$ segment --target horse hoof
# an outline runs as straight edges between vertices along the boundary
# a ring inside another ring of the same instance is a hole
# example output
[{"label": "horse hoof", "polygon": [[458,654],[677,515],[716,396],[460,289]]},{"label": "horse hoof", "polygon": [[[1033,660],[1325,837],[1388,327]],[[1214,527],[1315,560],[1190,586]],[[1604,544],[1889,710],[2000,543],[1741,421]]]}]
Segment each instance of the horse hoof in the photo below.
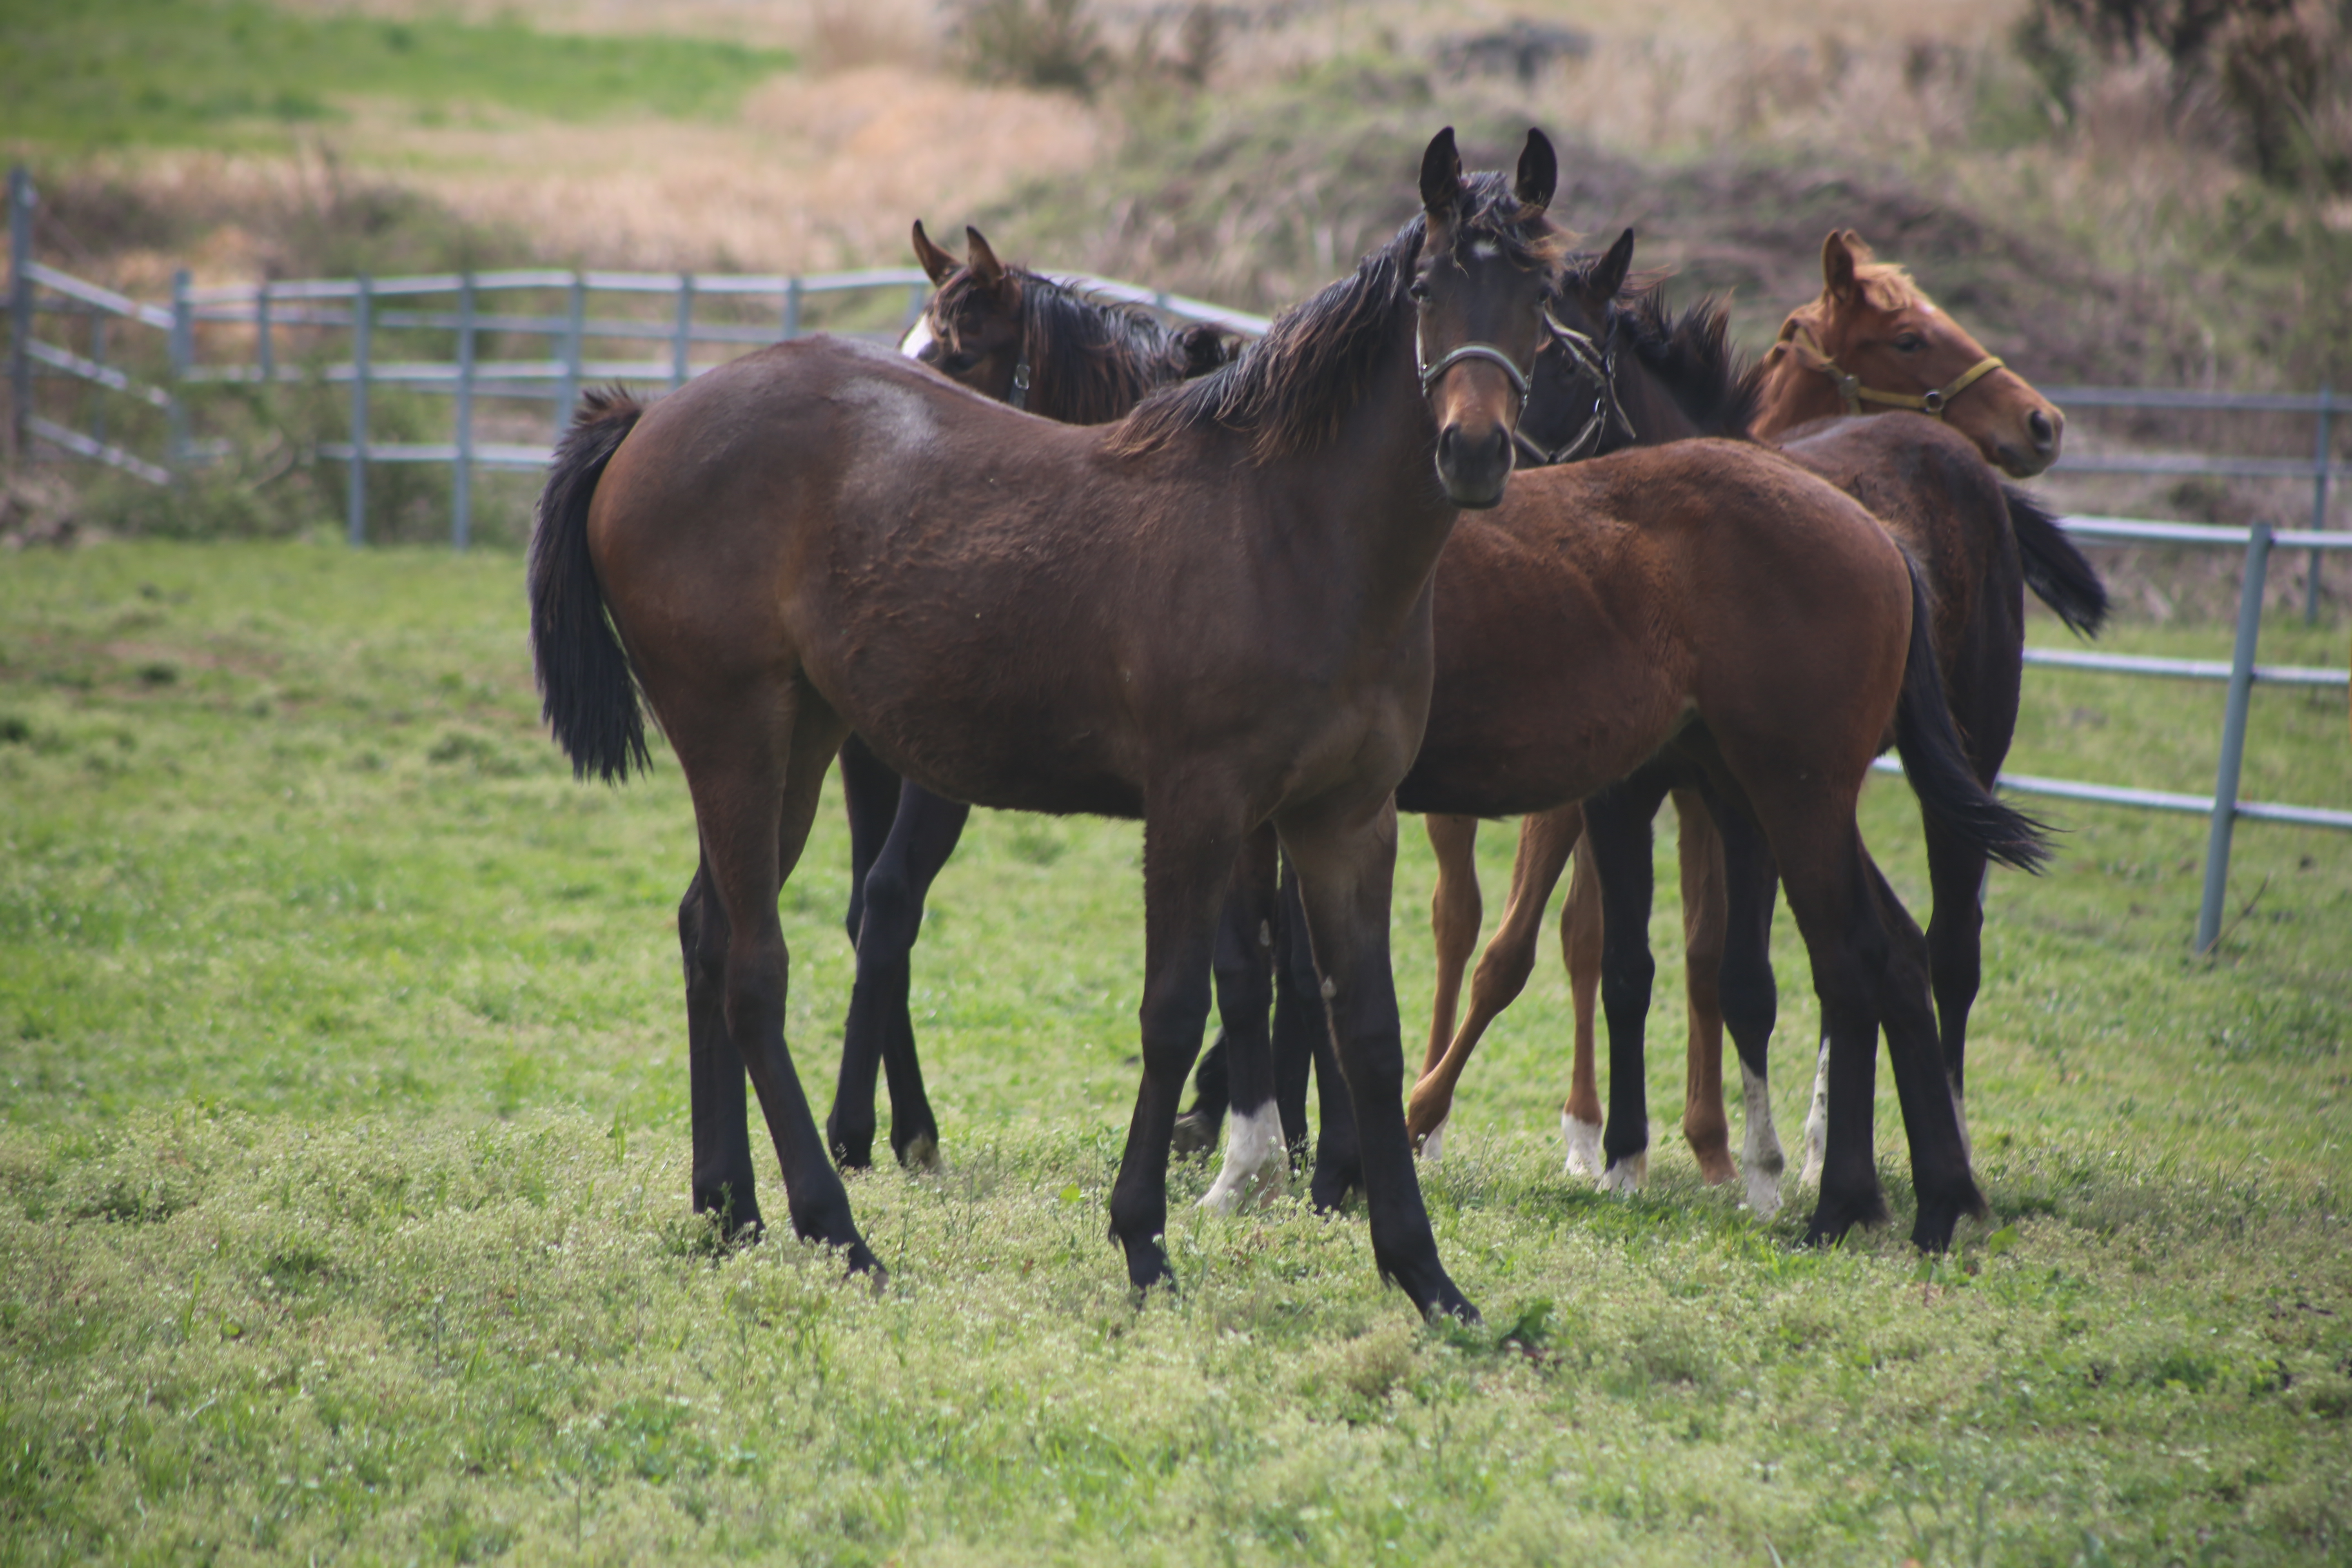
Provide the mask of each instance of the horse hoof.
[{"label": "horse hoof", "polygon": [[1775,1216],[1782,1202],[1780,1172],[1750,1168],[1746,1173],[1746,1205],[1759,1220],[1769,1220]]},{"label": "horse hoof", "polygon": [[843,1250],[845,1264],[845,1278],[855,1279],[863,1277],[878,1298],[887,1287],[887,1272],[861,1239],[853,1239]]},{"label": "horse hoof", "polygon": [[1130,1283],[1139,1293],[1148,1293],[1152,1288],[1163,1286],[1172,1289],[1177,1281],[1164,1252],[1155,1238],[1128,1243],[1126,1248]]},{"label": "horse hoof", "polygon": [[1439,1288],[1421,1308],[1424,1321],[1431,1322],[1449,1319],[1466,1326],[1475,1326],[1484,1321],[1481,1313],[1448,1279],[1441,1280]]},{"label": "horse hoof", "polygon": [[1450,1115],[1436,1125],[1422,1142],[1418,1152],[1421,1157],[1431,1162],[1437,1162],[1443,1158],[1444,1134],[1450,1123]]},{"label": "horse hoof", "polygon": [[936,1173],[943,1168],[935,1134],[917,1133],[897,1154],[900,1165],[908,1171],[928,1174]]},{"label": "horse hoof", "polygon": [[1206,1153],[1215,1147],[1219,1130],[1216,1123],[1197,1112],[1188,1112],[1177,1118],[1171,1141],[1171,1153],[1181,1157]]},{"label": "horse hoof", "polygon": [[1599,1184],[1602,1191],[1622,1195],[1628,1195],[1639,1192],[1646,1183],[1646,1150],[1620,1161],[1612,1162],[1601,1174]]},{"label": "horse hoof", "polygon": [[1601,1143],[1603,1128],[1601,1123],[1585,1121],[1563,1111],[1560,1123],[1561,1133],[1566,1148],[1566,1173],[1591,1180],[1599,1180],[1607,1164]]}]

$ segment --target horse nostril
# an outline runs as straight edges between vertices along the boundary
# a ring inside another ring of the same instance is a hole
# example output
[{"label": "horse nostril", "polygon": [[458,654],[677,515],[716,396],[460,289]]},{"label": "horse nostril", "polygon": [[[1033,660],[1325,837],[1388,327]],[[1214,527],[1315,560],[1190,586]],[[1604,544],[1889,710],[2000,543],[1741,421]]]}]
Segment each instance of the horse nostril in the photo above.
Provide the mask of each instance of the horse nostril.
[{"label": "horse nostril", "polygon": [[2056,428],[2049,416],[2039,408],[2030,412],[2026,422],[2037,450],[2045,453],[2051,449],[2056,440]]}]

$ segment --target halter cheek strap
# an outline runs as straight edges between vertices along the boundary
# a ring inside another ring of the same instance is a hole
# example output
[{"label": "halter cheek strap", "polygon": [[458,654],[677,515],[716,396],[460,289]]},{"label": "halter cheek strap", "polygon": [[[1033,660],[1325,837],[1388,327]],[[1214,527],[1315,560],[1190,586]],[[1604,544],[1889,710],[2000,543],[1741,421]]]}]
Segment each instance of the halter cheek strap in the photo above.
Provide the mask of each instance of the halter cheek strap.
[{"label": "halter cheek strap", "polygon": [[1024,347],[1015,365],[1008,404],[1015,410],[1025,411],[1032,384],[1031,364]]},{"label": "halter cheek strap", "polygon": [[1916,395],[1888,392],[1862,385],[1858,378],[1832,361],[1810,328],[1800,322],[1793,334],[1781,342],[1798,352],[1811,367],[1827,375],[1836,386],[1848,415],[1860,415],[1864,402],[1921,412],[1939,419],[1952,400],[1986,375],[2006,365],[1999,356],[1988,355],[1944,386]]},{"label": "halter cheek strap", "polygon": [[1597,451],[1612,426],[1622,428],[1630,440],[1638,437],[1618,397],[1613,367],[1614,347],[1603,347],[1585,334],[1563,324],[1547,311],[1542,321],[1556,343],[1576,362],[1579,369],[1593,381],[1596,391],[1591,411],[1575,436],[1549,452],[1515,426],[1513,441],[1538,468],[1573,461]]}]

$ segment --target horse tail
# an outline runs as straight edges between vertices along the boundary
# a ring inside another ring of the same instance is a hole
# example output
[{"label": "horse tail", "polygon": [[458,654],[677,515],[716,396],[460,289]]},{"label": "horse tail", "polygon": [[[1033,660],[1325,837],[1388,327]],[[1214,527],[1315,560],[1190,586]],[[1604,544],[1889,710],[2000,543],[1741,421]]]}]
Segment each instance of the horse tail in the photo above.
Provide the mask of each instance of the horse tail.
[{"label": "horse tail", "polygon": [[2049,860],[2048,826],[2000,801],[1979,776],[1967,753],[1950,712],[1932,640],[1933,611],[1919,569],[1906,552],[1905,563],[1910,578],[1913,611],[1908,653],[1895,719],[1896,747],[1925,817],[1937,827],[1998,861],[2025,871],[2038,871]]},{"label": "horse tail", "polygon": [[531,645],[544,717],[581,779],[593,773],[606,782],[625,781],[633,764],[641,771],[650,766],[639,696],[626,653],[610,620],[588,548],[586,526],[591,501],[608,462],[644,413],[644,405],[623,390],[591,391],[560,444],[540,500],[528,563]]},{"label": "horse tail", "polygon": [[2025,579],[2035,595],[2078,634],[2094,637],[2102,627],[2110,611],[2110,598],[2097,573],[2041,503],[2014,486],[2001,485]]}]

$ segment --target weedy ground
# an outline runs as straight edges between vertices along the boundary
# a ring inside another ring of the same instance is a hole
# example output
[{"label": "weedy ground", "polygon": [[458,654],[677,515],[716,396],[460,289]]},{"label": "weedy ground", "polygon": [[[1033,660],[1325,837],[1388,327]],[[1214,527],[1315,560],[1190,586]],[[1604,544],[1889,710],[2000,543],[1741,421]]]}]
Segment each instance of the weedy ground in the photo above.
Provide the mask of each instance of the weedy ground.
[{"label": "weedy ground", "polygon": [[[917,1023],[945,1135],[943,1173],[854,1176],[851,1200],[891,1277],[878,1296],[785,1235],[727,1254],[688,1213],[684,1045],[671,910],[693,866],[692,820],[673,763],[620,791],[573,784],[535,724],[516,558],[278,542],[24,552],[0,578],[0,1561],[635,1561],[718,1554],[818,1563],[1250,1562],[2312,1563],[2352,1552],[2352,1152],[2347,1152],[2352,856],[2340,836],[2245,825],[2220,955],[2189,955],[2203,823],[2074,806],[2052,875],[1994,878],[1970,1073],[1972,1124],[1992,1215],[1927,1264],[1892,1228],[1822,1251],[1797,1246],[1807,1194],[1768,1223],[1700,1183],[1675,1133],[1682,1017],[1671,891],[1652,931],[1661,962],[1649,1088],[1658,1142],[1646,1194],[1609,1199],[1561,1173],[1553,1127],[1566,1077],[1566,985],[1547,965],[1467,1075],[1446,1158],[1422,1173],[1442,1248],[1487,1326],[1425,1329],[1374,1275],[1360,1211],[1326,1219],[1285,1198],[1230,1220],[1192,1207],[1207,1173],[1181,1167],[1169,1239],[1181,1288],[1137,1304],[1104,1233],[1103,1207],[1134,1089],[1139,836],[1131,825],[980,815],[938,889],[916,961]],[[2180,789],[2210,788],[2215,691],[2035,673],[2015,768]],[[821,1105],[847,993],[845,836],[831,804],[782,904],[793,954],[791,1044]],[[2343,697],[2259,693],[2247,795],[2345,805]],[[1428,1002],[1428,853],[1407,824],[1396,908],[1397,976],[1410,1032]],[[1804,1110],[1815,1009],[1784,913],[1777,1116],[1792,1136]],[[1903,896],[1926,915],[1914,810],[1896,783],[1866,800],[1865,831]],[[2345,628],[2267,627],[2268,659],[2338,660]],[[1903,1140],[1882,1073],[1878,1153],[1897,1217],[1909,1215]],[[2217,631],[2137,626],[2116,647],[2211,655]],[[1511,836],[1490,826],[1480,852],[1498,908]]]}]

